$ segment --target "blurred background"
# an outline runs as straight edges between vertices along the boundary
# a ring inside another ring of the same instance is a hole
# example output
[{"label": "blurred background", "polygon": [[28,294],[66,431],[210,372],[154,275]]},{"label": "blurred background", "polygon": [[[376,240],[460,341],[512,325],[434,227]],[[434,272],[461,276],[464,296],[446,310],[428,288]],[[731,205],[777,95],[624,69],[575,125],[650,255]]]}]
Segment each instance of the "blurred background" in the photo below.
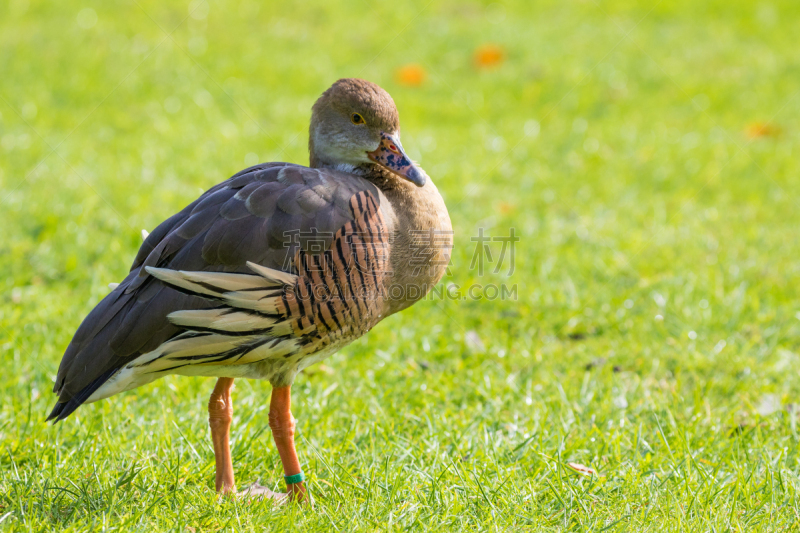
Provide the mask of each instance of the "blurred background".
[{"label": "blurred background", "polygon": [[[446,200],[456,233],[456,247],[445,285],[506,284],[517,298],[434,298],[388,320],[303,380],[297,415],[309,440],[354,476],[367,476],[387,458],[410,502],[445,448],[473,473],[511,479],[489,502],[474,503],[479,484],[444,467],[442,480],[464,488],[393,514],[400,524],[420,519],[431,528],[498,521],[508,527],[531,523],[586,527],[630,516],[619,527],[641,526],[654,516],[684,518],[692,529],[761,520],[795,520],[777,510],[791,503],[798,472],[796,422],[800,276],[798,126],[800,115],[800,52],[796,35],[800,5],[795,2],[474,1],[330,2],[7,0],[0,3],[0,386],[0,448],[12,451],[0,459],[0,492],[19,495],[0,502],[0,524],[85,527],[69,510],[96,509],[138,448],[164,455],[144,458],[153,485],[164,483],[174,458],[185,471],[179,485],[206,494],[213,462],[207,449],[191,453],[206,437],[203,411],[210,381],[175,377],[80,410],[79,417],[52,430],[41,422],[54,399],[49,390],[63,351],[83,317],[127,271],[141,241],[140,229],[150,230],[208,188],[247,166],[271,160],[307,164],[307,130],[312,102],[337,78],[357,76],[378,83],[393,95],[400,111],[403,145],[435,181]],[[240,479],[276,478],[276,454],[263,434],[268,383],[241,383],[237,396]],[[496,269],[500,247],[493,248],[483,274],[472,268],[480,227],[490,236],[518,235],[513,262]],[[104,471],[80,496],[51,500],[41,468],[64,480],[88,468]],[[322,509],[352,504],[333,488],[339,471],[315,463]],[[564,465],[572,460],[607,474],[592,491]],[[378,488],[365,505],[379,522],[397,509]],[[660,474],[662,481],[679,475],[692,490],[646,488]],[[339,443],[377,438],[371,455]],[[699,458],[685,473],[673,454]],[[579,517],[565,501],[589,500]],[[176,517],[156,505],[162,526]],[[142,506],[151,505],[153,496],[135,492]],[[415,436],[421,447],[388,436]],[[692,495],[705,503],[692,511]],[[767,482],[787,474],[785,485]]]}]

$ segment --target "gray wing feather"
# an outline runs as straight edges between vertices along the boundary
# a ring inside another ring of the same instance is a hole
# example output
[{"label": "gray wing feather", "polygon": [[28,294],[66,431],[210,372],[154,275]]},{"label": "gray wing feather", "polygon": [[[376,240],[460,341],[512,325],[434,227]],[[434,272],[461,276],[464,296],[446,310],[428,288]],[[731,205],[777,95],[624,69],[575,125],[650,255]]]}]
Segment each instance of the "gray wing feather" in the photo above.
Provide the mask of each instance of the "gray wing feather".
[{"label": "gray wing feather", "polygon": [[[353,218],[348,201],[357,191],[368,190],[378,199],[379,194],[375,186],[365,180],[349,174],[282,163],[274,163],[249,168],[207,191],[197,200],[158,226],[144,241],[125,280],[90,312],[77,331],[62,360],[53,390],[60,395],[56,408],[73,399],[83,401],[89,388],[135,358],[152,350],[184,330],[170,322],[167,317],[171,312],[208,308],[215,304],[203,298],[175,290],[147,273],[146,266],[176,270],[248,273],[247,261],[278,270],[291,271],[290,259],[305,242],[292,236],[297,232],[309,234],[316,230],[316,242],[323,240],[325,250],[336,231]],[[77,405],[59,413],[58,418],[66,417]]]}]

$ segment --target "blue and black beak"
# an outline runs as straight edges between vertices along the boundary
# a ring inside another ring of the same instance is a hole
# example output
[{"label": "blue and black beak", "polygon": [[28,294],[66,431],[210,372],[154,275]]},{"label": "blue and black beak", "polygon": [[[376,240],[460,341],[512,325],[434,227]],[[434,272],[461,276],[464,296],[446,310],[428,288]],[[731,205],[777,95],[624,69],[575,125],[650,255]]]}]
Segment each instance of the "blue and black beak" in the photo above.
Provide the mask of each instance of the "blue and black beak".
[{"label": "blue and black beak", "polygon": [[419,187],[424,186],[427,180],[427,176],[423,170],[417,165],[406,155],[398,138],[394,136],[381,132],[381,141],[378,147],[375,151],[367,153],[369,159],[395,174],[404,178]]}]

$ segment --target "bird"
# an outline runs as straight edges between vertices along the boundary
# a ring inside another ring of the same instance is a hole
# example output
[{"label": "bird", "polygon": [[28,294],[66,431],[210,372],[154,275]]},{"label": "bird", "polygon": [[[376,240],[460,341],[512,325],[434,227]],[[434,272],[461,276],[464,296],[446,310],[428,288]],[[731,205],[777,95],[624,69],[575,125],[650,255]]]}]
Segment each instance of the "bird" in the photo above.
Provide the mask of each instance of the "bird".
[{"label": "bird", "polygon": [[[199,198],[143,236],[143,242],[126,277],[109,292],[83,320],[62,357],[53,390],[59,396],[47,419],[61,422],[81,406],[138,387],[170,374],[218,378],[208,401],[209,426],[215,457],[215,488],[218,493],[270,498],[279,503],[311,500],[294,442],[295,420],[291,412],[291,386],[300,372],[357,340],[385,318],[418,302],[441,280],[449,264],[453,246],[453,230],[445,202],[429,175],[407,155],[400,141],[399,113],[391,96],[375,82],[344,77],[325,90],[312,107],[309,134],[309,166],[279,162],[257,164],[208,189]],[[283,467],[286,492],[275,492],[256,483],[237,493],[229,441],[233,412],[232,391],[235,378],[269,380],[271,389],[268,423]]]}]

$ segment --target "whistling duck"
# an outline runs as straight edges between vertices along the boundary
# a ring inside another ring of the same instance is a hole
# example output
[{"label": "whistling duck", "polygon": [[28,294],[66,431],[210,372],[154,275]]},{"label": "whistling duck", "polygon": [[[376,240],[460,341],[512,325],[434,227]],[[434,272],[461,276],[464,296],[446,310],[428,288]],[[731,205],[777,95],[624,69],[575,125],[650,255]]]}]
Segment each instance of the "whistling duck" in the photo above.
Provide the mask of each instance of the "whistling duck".
[{"label": "whistling duck", "polygon": [[282,501],[307,499],[304,478],[294,444],[295,422],[290,410],[290,388],[299,372],[361,337],[384,318],[417,302],[440,280],[450,259],[453,231],[443,199],[427,174],[407,156],[400,142],[398,112],[390,95],[376,84],[358,79],[341,79],[322,94],[313,107],[309,135],[310,167],[286,163],[265,163],[246,169],[212,188],[147,235],[127,276],[90,312],[76,332],[61,361],[54,389],[59,398],[47,420],[61,421],[81,406],[145,384],[168,374],[218,377],[207,407],[216,463],[216,491],[236,493],[229,443],[232,412],[231,392],[235,378],[267,379],[272,384],[269,423],[284,470],[287,493],[278,494],[255,484],[246,492]]}]

